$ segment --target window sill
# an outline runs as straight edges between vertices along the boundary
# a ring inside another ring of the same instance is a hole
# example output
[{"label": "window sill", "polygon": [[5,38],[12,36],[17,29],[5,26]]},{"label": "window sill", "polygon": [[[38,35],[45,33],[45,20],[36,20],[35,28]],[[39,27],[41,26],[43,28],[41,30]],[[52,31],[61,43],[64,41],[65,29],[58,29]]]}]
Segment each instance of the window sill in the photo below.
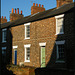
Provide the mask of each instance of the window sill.
[{"label": "window sill", "polygon": [[60,35],[65,33],[63,32],[61,33],[57,33],[54,35]]},{"label": "window sill", "polygon": [[65,61],[57,61],[54,63],[65,63]]},{"label": "window sill", "polygon": [[25,38],[24,40],[31,39],[29,38]]},{"label": "window sill", "polygon": [[6,43],[6,41],[2,41],[2,43]]},{"label": "window sill", "polygon": [[23,61],[26,62],[30,62],[30,60],[25,60],[27,61]]}]

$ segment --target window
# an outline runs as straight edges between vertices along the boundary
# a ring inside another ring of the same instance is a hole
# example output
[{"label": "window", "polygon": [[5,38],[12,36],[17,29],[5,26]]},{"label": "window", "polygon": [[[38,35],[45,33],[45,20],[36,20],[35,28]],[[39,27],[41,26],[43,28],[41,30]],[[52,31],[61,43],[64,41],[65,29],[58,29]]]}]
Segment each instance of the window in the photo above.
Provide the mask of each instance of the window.
[{"label": "window", "polygon": [[5,63],[6,63],[6,47],[2,47],[2,62]]},{"label": "window", "polygon": [[25,25],[25,39],[30,39],[30,23],[28,23],[23,25]]},{"label": "window", "polygon": [[63,27],[64,29],[63,25],[63,21],[64,13],[63,15],[55,16],[56,20],[56,34],[64,34],[64,30]]},{"label": "window", "polygon": [[56,57],[56,61],[59,62],[64,62],[64,56],[65,58],[64,51],[64,45],[65,41],[56,41],[56,54],[57,52]]},{"label": "window", "polygon": [[6,31],[7,29],[2,29],[2,42],[6,42],[6,34],[7,36]]},{"label": "window", "polygon": [[25,49],[25,62],[30,62],[30,47],[31,45],[29,43],[28,45],[24,45]]},{"label": "window", "polygon": [[2,47],[2,55],[4,55],[5,57],[6,53],[6,47]]}]

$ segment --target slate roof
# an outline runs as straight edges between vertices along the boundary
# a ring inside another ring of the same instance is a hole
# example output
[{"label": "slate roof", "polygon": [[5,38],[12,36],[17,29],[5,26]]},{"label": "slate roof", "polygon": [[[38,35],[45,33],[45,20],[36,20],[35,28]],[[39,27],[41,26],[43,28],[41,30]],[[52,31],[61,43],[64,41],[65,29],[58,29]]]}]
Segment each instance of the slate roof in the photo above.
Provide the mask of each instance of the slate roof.
[{"label": "slate roof", "polygon": [[62,14],[68,11],[73,8],[75,8],[74,3],[69,3],[71,4],[66,4],[58,8],[55,8],[47,10],[43,12],[38,13],[31,15],[25,17],[11,22],[6,22],[8,23],[1,24],[1,28],[10,27],[21,25],[29,22],[32,22],[44,19],[55,16],[61,14]]}]

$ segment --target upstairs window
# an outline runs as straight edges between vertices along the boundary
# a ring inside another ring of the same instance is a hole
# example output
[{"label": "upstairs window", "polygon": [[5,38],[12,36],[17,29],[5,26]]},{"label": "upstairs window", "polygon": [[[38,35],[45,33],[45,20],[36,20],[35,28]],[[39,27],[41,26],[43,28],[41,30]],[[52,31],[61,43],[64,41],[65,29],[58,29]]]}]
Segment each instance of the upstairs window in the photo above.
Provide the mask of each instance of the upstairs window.
[{"label": "upstairs window", "polygon": [[7,35],[6,37],[7,33],[7,29],[2,29],[2,41],[3,43],[6,42],[6,39]]},{"label": "upstairs window", "polygon": [[64,29],[63,25],[64,21],[63,22],[64,18],[63,19],[64,15],[63,13],[63,15],[55,16],[56,20],[56,34],[64,34]]},{"label": "upstairs window", "polygon": [[23,25],[25,25],[25,39],[30,39],[30,23],[28,23]]}]

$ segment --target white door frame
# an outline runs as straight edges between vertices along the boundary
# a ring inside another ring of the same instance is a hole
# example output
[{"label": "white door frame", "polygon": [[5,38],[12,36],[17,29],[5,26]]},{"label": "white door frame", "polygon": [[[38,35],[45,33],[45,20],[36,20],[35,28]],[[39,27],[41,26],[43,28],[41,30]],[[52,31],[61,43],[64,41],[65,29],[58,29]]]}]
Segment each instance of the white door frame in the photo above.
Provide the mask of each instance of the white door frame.
[{"label": "white door frame", "polygon": [[[40,60],[42,55],[41,49],[43,46],[46,47],[46,42],[42,42],[44,43],[39,43],[40,49]],[[41,59],[40,62],[41,64]]]}]

